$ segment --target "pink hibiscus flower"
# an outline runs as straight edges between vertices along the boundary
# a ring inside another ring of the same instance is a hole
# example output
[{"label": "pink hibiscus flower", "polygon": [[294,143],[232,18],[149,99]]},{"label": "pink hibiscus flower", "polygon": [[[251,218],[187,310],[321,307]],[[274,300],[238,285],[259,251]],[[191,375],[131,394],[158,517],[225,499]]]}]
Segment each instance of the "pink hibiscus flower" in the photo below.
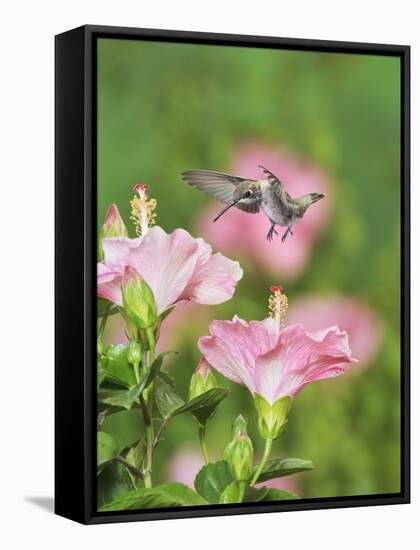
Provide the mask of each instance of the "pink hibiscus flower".
[{"label": "pink hibiscus flower", "polygon": [[270,308],[273,316],[262,321],[245,322],[236,316],[230,321],[213,321],[209,327],[211,336],[204,336],[199,339],[199,350],[211,366],[232,381],[246,386],[253,396],[260,395],[271,405],[286,396],[292,398],[308,383],[342,374],[356,361],[352,356],[347,335],[336,326],[314,332],[307,332],[301,324],[295,324],[282,328],[283,318],[287,304],[280,287],[273,287],[273,295],[270,300]]},{"label": "pink hibiscus flower", "polygon": [[104,261],[99,263],[97,269],[97,295],[122,306],[121,282],[126,266],[134,269],[148,284],[153,292],[159,314],[180,301],[189,300],[202,304],[219,304],[231,298],[243,272],[238,263],[227,258],[220,253],[212,254],[212,248],[203,240],[194,238],[185,230],[177,229],[168,235],[161,227],[154,226],[144,235],[134,239],[123,237],[103,239]]},{"label": "pink hibiscus flower", "polygon": [[233,207],[219,222],[213,223],[213,220],[220,210],[220,204],[214,201],[204,213],[200,213],[199,231],[207,240],[224,253],[229,254],[241,254],[254,260],[257,264],[275,274],[279,274],[286,279],[293,279],[303,272],[309,261],[312,248],[317,238],[327,225],[333,200],[331,185],[327,176],[322,170],[283,150],[268,146],[249,144],[240,148],[234,157],[232,173],[252,178],[260,179],[262,175],[259,164],[264,165],[282,180],[293,198],[311,192],[325,193],[327,197],[308,210],[303,219],[299,221],[293,229],[294,235],[282,243],[279,237],[270,243],[265,237],[270,224],[264,213],[252,214],[246,213]]}]

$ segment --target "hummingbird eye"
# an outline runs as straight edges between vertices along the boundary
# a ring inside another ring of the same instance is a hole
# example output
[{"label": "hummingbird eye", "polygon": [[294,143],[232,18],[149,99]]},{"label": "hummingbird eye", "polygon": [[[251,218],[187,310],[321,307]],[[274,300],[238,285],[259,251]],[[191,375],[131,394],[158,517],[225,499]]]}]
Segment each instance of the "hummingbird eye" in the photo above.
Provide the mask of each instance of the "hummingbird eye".
[{"label": "hummingbird eye", "polygon": [[247,191],[243,194],[243,198],[249,198],[251,196],[251,192],[249,190]]}]

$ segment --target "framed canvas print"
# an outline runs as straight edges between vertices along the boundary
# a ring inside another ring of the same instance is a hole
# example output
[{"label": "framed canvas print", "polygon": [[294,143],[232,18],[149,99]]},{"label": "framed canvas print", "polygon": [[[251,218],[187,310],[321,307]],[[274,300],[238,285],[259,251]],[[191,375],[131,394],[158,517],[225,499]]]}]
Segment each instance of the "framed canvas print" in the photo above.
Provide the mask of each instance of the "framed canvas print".
[{"label": "framed canvas print", "polygon": [[409,46],[402,46],[86,26],[56,36],[56,513],[83,523],[96,523],[400,503],[409,503]]}]

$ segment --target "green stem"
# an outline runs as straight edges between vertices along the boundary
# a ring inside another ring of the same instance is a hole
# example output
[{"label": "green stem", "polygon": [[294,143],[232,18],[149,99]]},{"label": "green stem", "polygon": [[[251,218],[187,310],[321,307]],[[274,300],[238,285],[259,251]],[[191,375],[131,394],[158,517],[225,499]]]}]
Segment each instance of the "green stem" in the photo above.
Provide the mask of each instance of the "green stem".
[{"label": "green stem", "polygon": [[250,484],[251,486],[255,485],[258,479],[266,464],[268,459],[271,452],[272,443],[272,439],[266,439],[265,442],[264,452],[260,464],[259,464]]},{"label": "green stem", "polygon": [[143,473],[137,468],[133,465],[128,462],[122,455],[118,454],[115,458],[116,458],[116,460],[122,463],[133,475],[139,478],[143,479],[144,477]]},{"label": "green stem", "polygon": [[[146,467],[144,479],[145,487],[150,488],[152,487],[152,474],[153,458],[154,436],[154,432],[152,416],[153,412],[153,390],[154,388],[153,381],[145,391],[146,408],[148,415],[148,423],[145,422],[146,442]],[[149,356],[149,363],[148,367],[150,370],[155,358],[155,341],[153,329],[149,328],[145,330],[148,339],[150,351]]]},{"label": "green stem", "polygon": [[205,426],[204,426],[200,424],[199,427],[198,431],[201,449],[205,461],[205,465],[209,463],[209,458],[206,444],[205,439]]},{"label": "green stem", "polygon": [[144,473],[144,483],[146,488],[152,488],[152,459],[154,435],[153,434],[153,427],[151,423],[150,425],[146,425],[146,469]]}]

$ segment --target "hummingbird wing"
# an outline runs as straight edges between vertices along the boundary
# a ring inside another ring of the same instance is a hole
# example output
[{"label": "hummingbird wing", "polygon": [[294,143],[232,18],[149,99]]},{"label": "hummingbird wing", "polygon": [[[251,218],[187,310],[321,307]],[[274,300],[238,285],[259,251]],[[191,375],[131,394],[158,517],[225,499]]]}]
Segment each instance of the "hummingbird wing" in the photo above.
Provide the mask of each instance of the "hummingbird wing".
[{"label": "hummingbird wing", "polygon": [[237,185],[246,181],[255,181],[250,179],[224,173],[204,170],[184,171],[181,176],[188,184],[195,187],[200,190],[209,194],[216,199],[225,204],[231,204],[234,200],[234,191]]},{"label": "hummingbird wing", "polygon": [[267,176],[267,180],[271,185],[282,204],[285,211],[290,211],[293,200],[285,188],[284,184],[270,171],[262,165],[259,165],[263,173]]}]

